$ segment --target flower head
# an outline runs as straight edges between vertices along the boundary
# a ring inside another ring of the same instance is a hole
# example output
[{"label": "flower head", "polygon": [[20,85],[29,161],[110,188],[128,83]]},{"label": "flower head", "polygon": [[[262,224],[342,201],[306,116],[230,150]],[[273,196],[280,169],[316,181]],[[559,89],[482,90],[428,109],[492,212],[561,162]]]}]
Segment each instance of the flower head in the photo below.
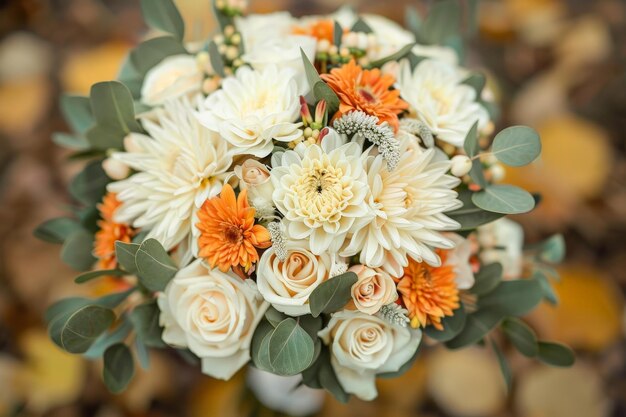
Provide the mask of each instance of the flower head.
[{"label": "flower head", "polygon": [[117,265],[117,260],[115,254],[115,241],[121,241],[129,244],[134,233],[133,229],[126,224],[115,222],[113,218],[115,212],[121,204],[113,193],[107,193],[104,197],[102,203],[97,206],[101,217],[97,224],[99,228],[95,235],[94,250],[94,254],[98,259],[98,265],[99,269],[114,269]]},{"label": "flower head", "polygon": [[[452,316],[454,310],[460,307],[459,298],[459,290],[456,283],[456,275],[454,271],[454,266],[445,264],[438,267],[434,267],[424,262],[418,262],[409,258],[409,264],[404,271],[404,275],[400,280],[397,288],[409,313],[412,328],[423,327],[431,324],[439,330],[443,330],[442,319],[446,316]],[[446,251],[438,250],[439,255],[445,263]]]},{"label": "flower head", "polygon": [[247,190],[242,190],[237,198],[231,186],[226,184],[219,196],[206,201],[197,214],[199,221],[196,225],[200,233],[198,241],[199,251],[199,257],[206,259],[212,268],[217,267],[224,273],[232,267],[242,267],[246,273],[259,258],[257,248],[268,248],[271,244],[270,235],[267,229],[260,225],[255,225],[255,209],[249,206],[247,198]]},{"label": "flower head", "polygon": [[387,122],[397,131],[399,124],[398,115],[408,108],[408,104],[400,98],[400,91],[390,89],[395,81],[393,76],[381,73],[380,69],[364,70],[352,60],[348,63],[339,68],[332,69],[330,74],[323,74],[322,77],[337,94],[340,100],[340,108],[334,118],[340,117],[344,114],[354,110],[359,110],[369,115],[378,117],[381,122]]}]

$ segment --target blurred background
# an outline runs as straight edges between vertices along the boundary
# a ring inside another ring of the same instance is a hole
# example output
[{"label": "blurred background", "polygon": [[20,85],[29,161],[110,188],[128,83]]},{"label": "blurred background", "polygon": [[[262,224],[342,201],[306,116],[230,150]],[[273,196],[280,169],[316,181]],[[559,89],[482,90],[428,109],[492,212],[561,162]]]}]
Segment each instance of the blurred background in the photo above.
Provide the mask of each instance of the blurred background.
[{"label": "blurred background", "polygon": [[[515,219],[523,224],[530,242],[558,233],[565,235],[568,251],[557,288],[561,303],[558,309],[545,305],[528,318],[543,338],[563,341],[577,350],[577,363],[570,369],[551,368],[510,353],[515,375],[513,389],[507,396],[495,356],[486,349],[477,348],[454,352],[430,348],[404,377],[379,382],[380,397],[372,404],[354,400],[343,406],[328,396],[318,416],[510,417],[579,417],[626,416],[626,353],[624,296],[626,287],[626,2],[619,0],[482,0],[479,11],[479,32],[471,42],[466,62],[472,69],[488,69],[489,81],[503,112],[499,125],[528,124],[541,133],[544,149],[541,163],[507,172],[507,181],[546,196],[538,210]],[[58,108],[58,95],[64,92],[87,94],[92,83],[113,79],[124,54],[146,34],[137,0],[0,0],[0,416],[270,416],[279,415],[261,406],[246,387],[244,372],[228,383],[212,380],[175,357],[153,351],[151,371],[141,371],[127,392],[117,397],[108,393],[100,380],[101,366],[64,353],[49,342],[41,316],[49,302],[82,291],[90,295],[106,289],[73,285],[74,272],[60,262],[59,247],[38,241],[31,235],[35,225],[62,213],[68,201],[65,185],[81,164],[66,161],[67,153],[50,142],[52,132],[66,130]],[[297,15],[332,12],[345,0],[251,0],[251,11],[266,12],[287,9]],[[208,0],[177,0],[191,36],[208,35],[214,28]],[[363,12],[376,12],[401,22],[405,5],[421,2],[364,0],[348,2]]]}]

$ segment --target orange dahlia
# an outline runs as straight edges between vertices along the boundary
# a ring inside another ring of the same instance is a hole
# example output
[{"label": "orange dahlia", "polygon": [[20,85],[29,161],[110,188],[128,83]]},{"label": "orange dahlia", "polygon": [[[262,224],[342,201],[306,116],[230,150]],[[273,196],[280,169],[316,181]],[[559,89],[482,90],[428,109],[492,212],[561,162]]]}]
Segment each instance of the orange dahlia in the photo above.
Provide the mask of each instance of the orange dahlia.
[{"label": "orange dahlia", "polygon": [[337,118],[351,111],[358,110],[365,112],[369,115],[378,117],[381,122],[385,121],[397,131],[399,124],[398,115],[408,108],[408,104],[400,98],[400,92],[391,88],[395,81],[394,76],[387,74],[382,74],[380,69],[364,70],[352,60],[348,64],[332,69],[329,74],[320,75],[337,94],[340,100],[340,108],[333,118]]},{"label": "orange dahlia", "polygon": [[102,203],[97,206],[101,217],[97,224],[100,230],[95,234],[94,251],[94,255],[98,260],[98,265],[99,269],[114,269],[117,265],[117,260],[115,256],[115,242],[119,240],[126,243],[130,243],[134,232],[130,226],[125,224],[115,222],[113,219],[114,212],[121,204],[117,199],[115,193],[107,193],[104,197]]},{"label": "orange dahlia", "polygon": [[198,240],[199,248],[199,256],[207,260],[212,268],[217,266],[223,273],[232,268],[242,267],[246,273],[259,258],[257,248],[265,249],[271,245],[270,234],[266,228],[255,223],[255,209],[249,206],[247,198],[247,190],[242,190],[237,199],[231,185],[225,184],[219,196],[206,201],[198,212],[199,221],[197,225],[200,235]]},{"label": "orange dahlia", "polygon": [[334,21],[329,19],[320,19],[322,20],[317,20],[304,27],[298,26],[293,27],[292,32],[293,34],[310,36],[315,38],[319,41],[322,40],[326,40],[332,44],[334,39]]},{"label": "orange dahlia", "polygon": [[403,302],[408,310],[411,321],[411,326],[415,328],[431,324],[439,330],[444,329],[441,320],[446,316],[452,316],[454,310],[460,307],[459,298],[459,291],[455,282],[456,277],[453,266],[445,264],[446,252],[442,250],[436,250],[442,261],[442,267],[433,267],[424,262],[418,262],[410,258],[408,266],[404,270],[404,275],[400,280],[397,287]]}]

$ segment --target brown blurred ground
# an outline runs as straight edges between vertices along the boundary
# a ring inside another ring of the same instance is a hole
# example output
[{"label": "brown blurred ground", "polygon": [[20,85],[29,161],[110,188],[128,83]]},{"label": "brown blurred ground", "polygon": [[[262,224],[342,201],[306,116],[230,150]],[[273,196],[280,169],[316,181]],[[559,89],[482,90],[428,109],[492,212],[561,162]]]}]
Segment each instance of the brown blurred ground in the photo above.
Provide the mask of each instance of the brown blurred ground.
[{"label": "brown blurred ground", "polygon": [[[473,68],[490,68],[490,85],[504,109],[501,124],[528,124],[541,131],[544,147],[543,159],[532,166],[508,172],[508,180],[545,195],[541,208],[520,218],[531,241],[559,232],[564,233],[569,248],[558,291],[562,301],[559,311],[545,305],[530,318],[543,336],[563,341],[578,349],[578,363],[569,370],[553,369],[511,355],[516,377],[512,393],[506,397],[493,355],[478,348],[461,352],[429,351],[405,377],[380,383],[380,398],[371,405],[354,400],[345,407],[328,398],[322,414],[330,416],[468,416],[571,417],[626,416],[626,351],[623,297],[626,285],[626,5],[619,0],[483,0],[480,12],[480,34],[473,42],[467,61]],[[164,354],[153,354],[151,373],[141,373],[128,392],[118,398],[107,393],[99,380],[100,366],[60,352],[48,340],[40,317],[49,301],[80,291],[93,292],[98,288],[77,288],[72,281],[74,273],[59,261],[59,247],[34,240],[31,230],[41,221],[62,213],[68,202],[65,184],[80,164],[65,162],[66,153],[51,143],[50,134],[66,128],[59,114],[57,96],[64,91],[87,93],[91,83],[113,78],[124,53],[145,34],[137,1],[115,0],[4,1],[0,1],[0,416],[205,416],[274,415],[260,408],[244,387],[242,375],[228,383],[211,380],[177,359]],[[265,12],[287,8],[298,14],[331,12],[340,1],[253,0],[253,10]],[[207,0],[179,0],[190,34],[207,35],[213,28]],[[351,2],[364,11],[377,12],[401,22],[404,1],[361,0]]]}]

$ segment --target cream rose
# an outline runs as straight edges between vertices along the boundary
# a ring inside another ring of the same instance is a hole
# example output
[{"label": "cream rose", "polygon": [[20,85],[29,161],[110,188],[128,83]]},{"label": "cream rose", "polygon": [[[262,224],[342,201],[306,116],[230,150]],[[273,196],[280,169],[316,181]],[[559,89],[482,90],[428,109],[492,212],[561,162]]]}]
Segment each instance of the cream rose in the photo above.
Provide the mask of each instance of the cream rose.
[{"label": "cream rose", "polygon": [[202,88],[203,76],[194,57],[187,55],[174,55],[166,58],[150,70],[146,74],[141,91],[141,101],[146,104],[152,106],[162,105],[167,100],[178,98],[184,96],[190,96],[200,93]]},{"label": "cream rose", "polygon": [[253,281],[249,280],[242,280],[238,277],[215,270],[209,270],[198,260],[179,271],[159,297],[158,303],[161,310],[160,323],[164,328],[162,337],[165,342],[173,346],[189,349],[202,360],[202,372],[216,378],[227,380],[250,360],[250,347],[252,336],[268,305],[260,296]]},{"label": "cream rose", "polygon": [[444,235],[451,240],[455,245],[455,247],[447,252],[445,266],[452,266],[455,274],[455,281],[458,288],[464,290],[469,289],[475,284],[475,279],[470,262],[470,258],[472,254],[472,246],[470,241],[455,233],[448,233]]},{"label": "cream rose", "polygon": [[394,280],[389,274],[378,268],[370,268],[364,265],[355,265],[347,270],[353,272],[357,275],[358,281],[351,287],[352,301],[355,308],[364,313],[372,315],[378,312],[382,306],[394,302],[398,297]]},{"label": "cream rose", "polygon": [[482,226],[477,229],[477,236],[481,247],[480,258],[483,263],[489,263],[498,262],[502,264],[503,270],[503,277],[506,279],[514,279],[519,278],[522,272],[523,264],[523,254],[524,232],[522,227],[517,223],[506,218],[502,218]]},{"label": "cream rose", "polygon": [[260,260],[257,267],[257,283],[259,291],[265,300],[270,303],[277,310],[292,316],[310,314],[309,297],[316,287],[329,278],[332,263],[331,256],[327,254],[315,255],[309,251],[308,246],[304,241],[291,241],[286,243],[286,258],[283,262],[278,258],[273,247],[265,251]]},{"label": "cream rose", "polygon": [[272,195],[274,188],[271,181],[269,168],[265,165],[254,159],[247,159],[240,165],[234,166],[234,172],[238,179],[240,188],[248,190],[248,194],[251,200],[260,197],[271,203],[272,199]]},{"label": "cream rose", "polygon": [[341,385],[346,392],[353,394],[364,400],[373,400],[377,395],[375,383],[376,374],[397,371],[415,354],[421,340],[421,331],[417,329],[411,329],[390,323],[378,317],[365,314],[361,312],[344,310],[333,314],[326,328],[322,329],[318,334],[325,344],[329,346],[331,353],[331,364]]}]

